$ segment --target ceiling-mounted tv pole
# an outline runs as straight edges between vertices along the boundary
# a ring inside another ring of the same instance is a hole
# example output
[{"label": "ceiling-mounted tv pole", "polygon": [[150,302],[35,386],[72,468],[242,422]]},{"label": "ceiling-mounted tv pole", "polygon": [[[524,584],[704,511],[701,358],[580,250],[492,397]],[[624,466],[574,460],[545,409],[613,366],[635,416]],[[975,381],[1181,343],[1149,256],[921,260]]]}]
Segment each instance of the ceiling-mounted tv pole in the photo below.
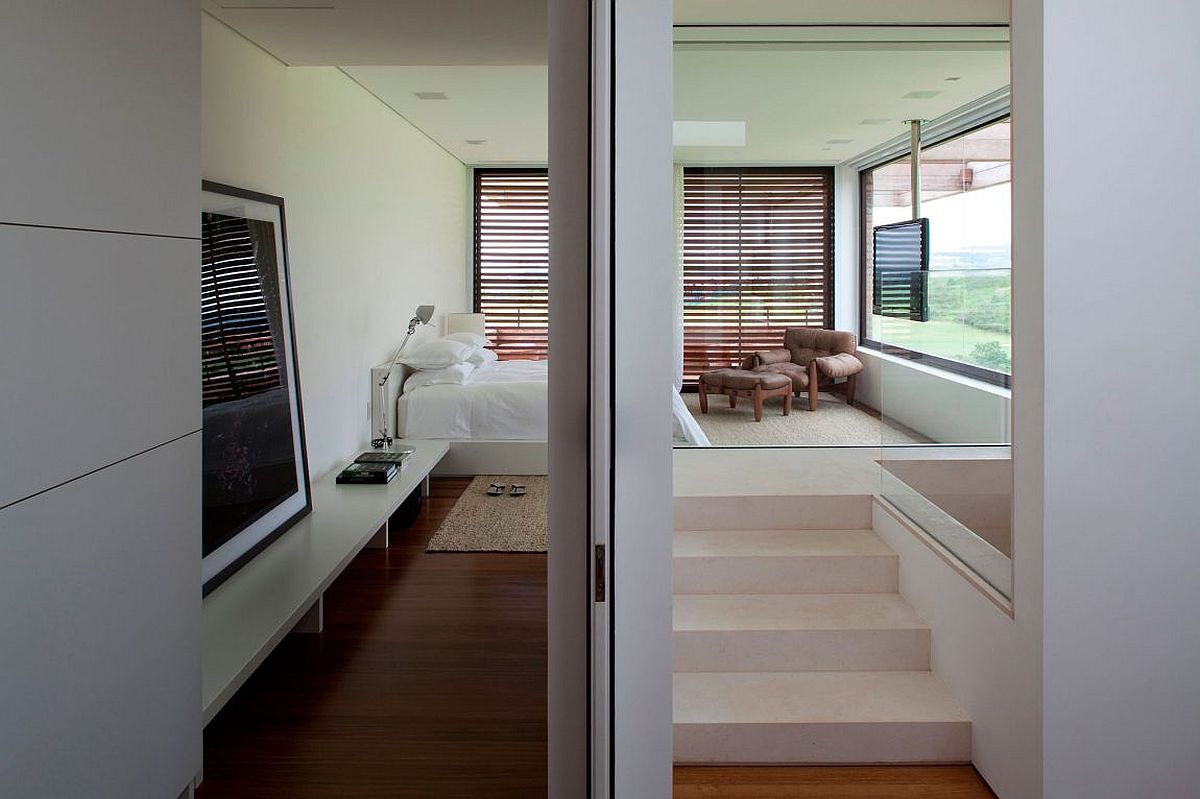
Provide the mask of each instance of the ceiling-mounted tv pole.
[{"label": "ceiling-mounted tv pole", "polygon": [[921,127],[924,120],[918,119],[905,120],[910,126],[910,140],[911,154],[910,163],[911,197],[911,219],[915,220],[921,217],[921,179],[920,175],[921,159]]}]

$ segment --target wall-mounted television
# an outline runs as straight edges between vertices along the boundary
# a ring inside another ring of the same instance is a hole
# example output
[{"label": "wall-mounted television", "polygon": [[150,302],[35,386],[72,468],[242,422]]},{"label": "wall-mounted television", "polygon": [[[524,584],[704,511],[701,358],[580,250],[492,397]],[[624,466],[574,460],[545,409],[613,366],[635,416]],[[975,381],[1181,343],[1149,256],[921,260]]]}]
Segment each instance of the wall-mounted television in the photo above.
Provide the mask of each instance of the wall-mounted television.
[{"label": "wall-mounted television", "polygon": [[914,220],[878,226],[873,229],[873,314],[901,318],[923,322],[928,320],[929,218],[920,218]]}]

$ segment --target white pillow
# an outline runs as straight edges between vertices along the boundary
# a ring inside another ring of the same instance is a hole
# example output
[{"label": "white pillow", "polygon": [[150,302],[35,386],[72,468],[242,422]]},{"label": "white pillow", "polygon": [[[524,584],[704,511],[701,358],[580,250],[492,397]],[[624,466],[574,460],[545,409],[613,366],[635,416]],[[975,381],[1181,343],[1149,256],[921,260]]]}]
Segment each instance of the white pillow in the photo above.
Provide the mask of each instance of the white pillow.
[{"label": "white pillow", "polygon": [[455,364],[462,363],[480,347],[447,338],[442,338],[425,343],[401,355],[399,362],[418,370],[435,369],[442,369]]},{"label": "white pillow", "polygon": [[441,369],[433,370],[422,370],[414,373],[405,381],[402,392],[406,394],[416,389],[424,386],[444,384],[462,385],[476,368],[476,364],[468,363],[458,363]]},{"label": "white pillow", "polygon": [[490,342],[485,336],[470,332],[457,332],[459,333],[450,334],[444,337],[446,339],[472,345],[479,347],[484,347]]},{"label": "white pillow", "polygon": [[481,347],[467,359],[467,362],[479,366],[497,361],[499,356],[492,350]]}]

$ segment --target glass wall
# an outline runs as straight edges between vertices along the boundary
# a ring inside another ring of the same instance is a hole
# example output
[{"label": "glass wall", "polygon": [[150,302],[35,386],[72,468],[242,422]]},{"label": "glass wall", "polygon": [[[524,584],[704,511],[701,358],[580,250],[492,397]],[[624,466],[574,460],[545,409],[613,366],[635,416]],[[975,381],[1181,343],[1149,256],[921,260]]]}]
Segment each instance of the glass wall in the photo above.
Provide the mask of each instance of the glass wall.
[{"label": "glass wall", "polygon": [[1010,125],[1006,118],[922,150],[921,177],[921,215],[929,219],[929,274],[915,277],[923,281],[929,310],[924,321],[872,314],[872,230],[877,226],[906,220],[911,217],[910,159],[905,158],[861,172],[863,241],[862,262],[864,305],[862,336],[865,342],[897,355],[923,360],[931,365],[1007,387],[1011,370],[1011,150]]},{"label": "glass wall", "polygon": [[928,269],[887,277],[912,289],[908,315],[897,315],[895,306],[875,308],[872,241],[874,227],[912,219],[909,158],[862,171],[864,334],[867,344],[897,358],[878,358],[879,409],[885,421],[921,430],[931,441],[917,446],[885,441],[881,457],[880,496],[952,554],[1002,598],[1011,596],[1012,490],[1009,377],[1011,373],[1011,147],[1009,122],[1004,118],[922,149],[920,215],[928,220]]},{"label": "glass wall", "polygon": [[[771,30],[687,27],[677,30],[674,56],[675,330],[674,392],[676,496],[738,495],[803,496],[815,503],[844,495],[877,496],[944,546],[1001,596],[1010,593],[1011,520],[1010,407],[1011,143],[1003,99],[1011,69],[1005,31],[977,30],[984,45],[967,50],[937,41],[929,31],[859,30],[838,35],[863,40],[828,42],[829,31],[779,25]],[[893,263],[886,302],[874,314],[872,233],[877,226],[909,221],[912,214],[906,119],[925,118],[938,133],[922,151],[922,215],[929,223],[927,268],[906,275],[907,262]],[[873,151],[906,156],[887,163],[866,160]],[[896,298],[919,303],[919,313],[904,313]]]}]

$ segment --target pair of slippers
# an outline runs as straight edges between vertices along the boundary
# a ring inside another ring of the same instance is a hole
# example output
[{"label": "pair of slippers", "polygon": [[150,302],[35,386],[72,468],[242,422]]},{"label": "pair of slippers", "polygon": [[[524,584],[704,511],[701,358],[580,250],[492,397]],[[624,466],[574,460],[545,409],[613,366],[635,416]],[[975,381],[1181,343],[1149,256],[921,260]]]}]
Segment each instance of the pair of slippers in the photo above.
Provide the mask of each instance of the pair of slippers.
[{"label": "pair of slippers", "polygon": [[[508,487],[504,484],[491,483],[486,492],[488,496],[499,496],[503,495]],[[526,494],[526,486],[518,484],[513,484],[509,492],[510,496],[518,497]]]}]

